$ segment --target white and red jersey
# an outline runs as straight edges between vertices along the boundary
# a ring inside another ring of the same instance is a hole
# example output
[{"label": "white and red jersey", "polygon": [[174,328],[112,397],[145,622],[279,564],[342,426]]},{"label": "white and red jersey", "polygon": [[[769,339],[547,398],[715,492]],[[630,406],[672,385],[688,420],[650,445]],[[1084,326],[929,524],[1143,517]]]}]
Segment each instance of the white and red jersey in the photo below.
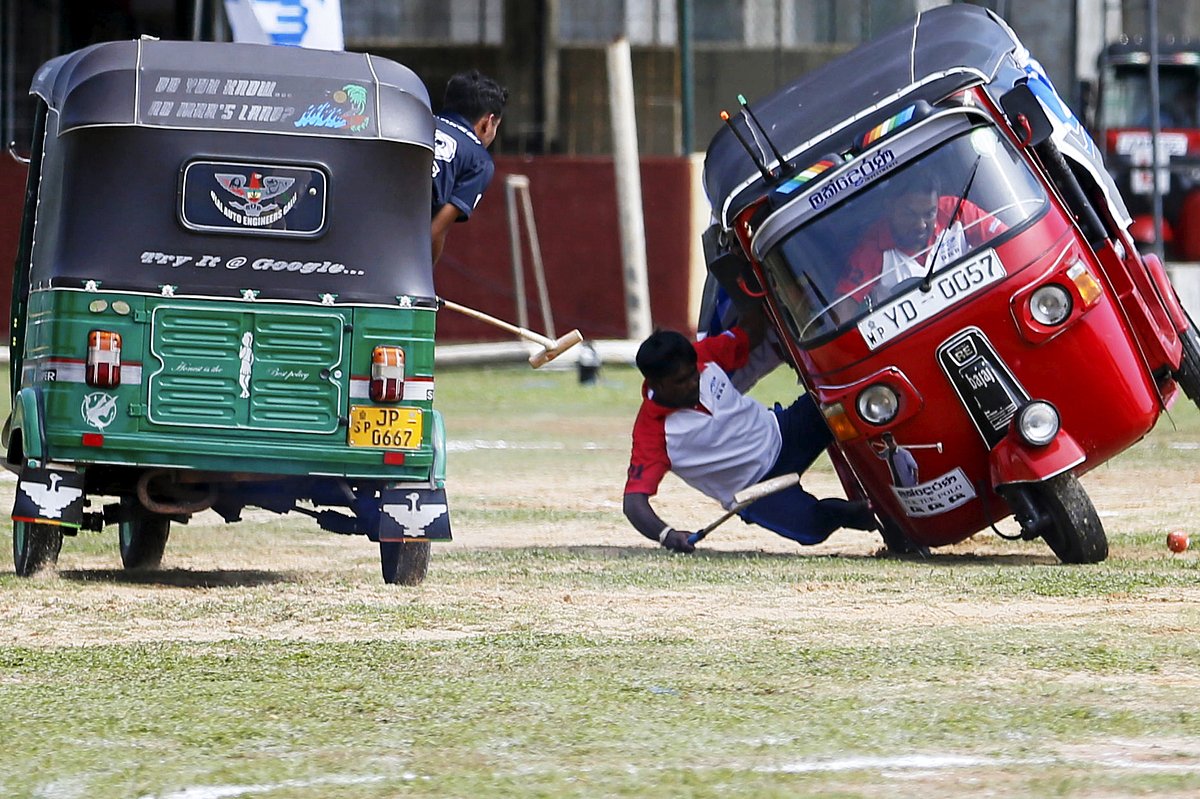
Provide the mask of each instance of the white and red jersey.
[{"label": "white and red jersey", "polygon": [[719,335],[709,337],[695,344],[700,380],[699,404],[692,408],[669,408],[655,403],[649,390],[643,385],[643,401],[632,431],[632,452],[625,493],[655,494],[664,475],[670,470],[695,489],[729,507],[735,493],[760,480],[777,461],[783,441],[775,414],[758,402],[743,395],[734,386],[726,373],[745,365],[749,352],[749,339],[744,331],[734,328]]}]

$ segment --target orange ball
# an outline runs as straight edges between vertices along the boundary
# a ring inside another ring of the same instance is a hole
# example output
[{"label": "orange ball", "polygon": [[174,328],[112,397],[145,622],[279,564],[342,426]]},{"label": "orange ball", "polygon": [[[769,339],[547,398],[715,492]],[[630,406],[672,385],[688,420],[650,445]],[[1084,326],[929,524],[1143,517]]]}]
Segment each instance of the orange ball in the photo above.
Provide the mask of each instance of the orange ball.
[{"label": "orange ball", "polygon": [[1187,550],[1189,546],[1189,536],[1183,531],[1176,530],[1169,533],[1167,537],[1167,545],[1170,551],[1177,553]]}]

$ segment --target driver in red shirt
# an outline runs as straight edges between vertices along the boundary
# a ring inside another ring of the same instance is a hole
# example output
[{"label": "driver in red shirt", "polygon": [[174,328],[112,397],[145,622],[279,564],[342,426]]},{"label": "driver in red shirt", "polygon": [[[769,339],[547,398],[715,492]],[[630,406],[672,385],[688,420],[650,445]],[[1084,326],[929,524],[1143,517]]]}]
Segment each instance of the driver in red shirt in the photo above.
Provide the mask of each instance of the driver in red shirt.
[{"label": "driver in red shirt", "polygon": [[878,298],[886,297],[894,286],[911,277],[924,277],[933,263],[939,268],[956,260],[969,251],[1003,232],[1005,224],[969,200],[941,194],[939,181],[934,173],[892,177],[891,182],[901,181],[887,205],[887,213],[871,225],[849,257],[849,269],[838,283],[837,291],[860,302],[871,296]]}]

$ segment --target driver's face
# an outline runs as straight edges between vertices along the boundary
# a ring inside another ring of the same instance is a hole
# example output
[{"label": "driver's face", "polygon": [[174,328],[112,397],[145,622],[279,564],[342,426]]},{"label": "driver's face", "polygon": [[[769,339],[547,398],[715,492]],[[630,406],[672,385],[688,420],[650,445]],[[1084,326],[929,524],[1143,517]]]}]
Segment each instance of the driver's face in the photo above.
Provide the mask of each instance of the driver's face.
[{"label": "driver's face", "polygon": [[901,195],[892,206],[889,219],[894,240],[903,250],[914,250],[927,246],[934,233],[938,207],[938,194],[934,192],[919,192]]},{"label": "driver's face", "polygon": [[654,401],[663,406],[673,408],[689,408],[695,406],[699,401],[699,385],[700,377],[695,360],[684,364],[674,372],[657,381],[649,381],[649,386],[654,392]]}]

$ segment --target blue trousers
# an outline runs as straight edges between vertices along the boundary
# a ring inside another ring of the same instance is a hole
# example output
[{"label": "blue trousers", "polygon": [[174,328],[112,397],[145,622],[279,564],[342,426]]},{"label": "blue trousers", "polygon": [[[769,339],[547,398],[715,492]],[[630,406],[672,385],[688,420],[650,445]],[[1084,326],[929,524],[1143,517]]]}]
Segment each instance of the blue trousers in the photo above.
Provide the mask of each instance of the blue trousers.
[{"label": "blue trousers", "polygon": [[[847,503],[842,500],[819,500],[800,486],[794,486],[758,500],[741,511],[739,517],[802,544],[816,544],[825,540],[832,532],[851,520],[847,512]],[[832,442],[832,435],[816,403],[808,394],[803,394],[786,409],[777,404],[774,409],[782,435],[782,448],[778,459],[763,479],[794,473],[803,474]]]}]

